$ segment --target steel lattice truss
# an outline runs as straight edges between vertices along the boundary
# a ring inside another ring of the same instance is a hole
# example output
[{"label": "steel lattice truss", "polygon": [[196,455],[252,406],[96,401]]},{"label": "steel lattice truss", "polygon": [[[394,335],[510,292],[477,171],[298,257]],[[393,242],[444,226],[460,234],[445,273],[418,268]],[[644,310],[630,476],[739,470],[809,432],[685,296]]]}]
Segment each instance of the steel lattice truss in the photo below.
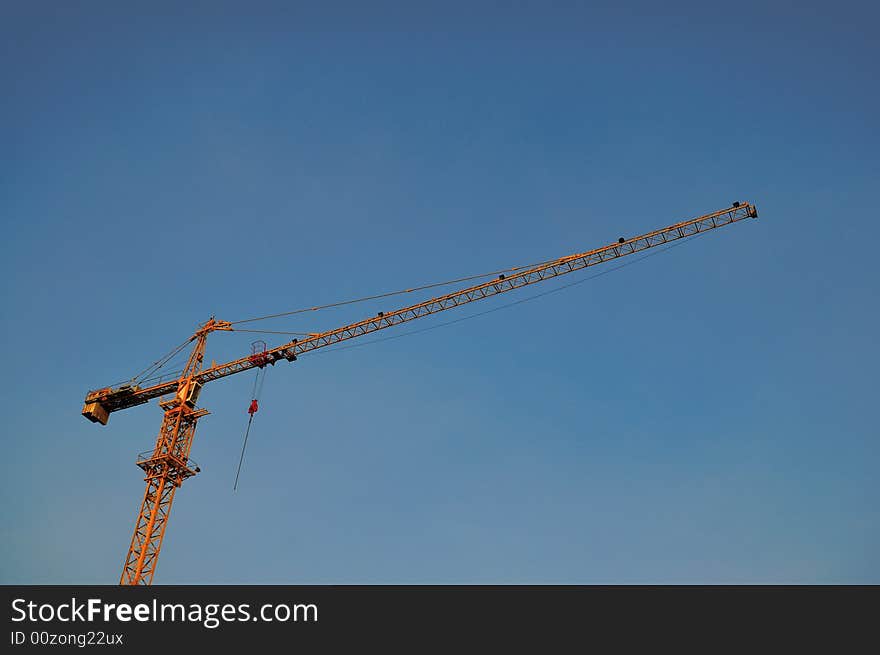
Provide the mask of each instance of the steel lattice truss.
[{"label": "steel lattice truss", "polygon": [[[201,384],[280,360],[294,361],[299,355],[433,314],[497,295],[639,252],[757,216],[755,207],[747,202],[726,209],[589,251],[568,256],[467,288],[302,339],[293,341],[267,351],[264,358],[245,357],[203,370],[195,377]],[[179,379],[143,388],[131,387],[109,388],[90,393],[85,402],[98,402],[108,413],[145,403],[152,399],[178,391]],[[232,330],[228,323],[218,321],[213,329]]]},{"label": "steel lattice truss", "polygon": [[551,279],[757,216],[756,208],[748,203],[734,203],[731,207],[629,239],[621,239],[616,243],[550,261],[454,292],[369,318],[223,364],[202,369],[207,335],[214,331],[233,331],[232,323],[211,319],[199,328],[189,341],[195,343],[183,372],[178,379],[142,388],[132,384],[88,392],[82,414],[90,420],[106,424],[110,413],[145,403],[152,399],[173,394],[159,403],[166,412],[154,449],[139,456],[137,463],[144,471],[146,488],[120,581],[121,584],[151,584],[176,489],[188,478],[200,471],[189,457],[197,421],[209,412],[196,406],[200,390],[207,382],[283,360],[294,362],[300,355],[424,317]]}]

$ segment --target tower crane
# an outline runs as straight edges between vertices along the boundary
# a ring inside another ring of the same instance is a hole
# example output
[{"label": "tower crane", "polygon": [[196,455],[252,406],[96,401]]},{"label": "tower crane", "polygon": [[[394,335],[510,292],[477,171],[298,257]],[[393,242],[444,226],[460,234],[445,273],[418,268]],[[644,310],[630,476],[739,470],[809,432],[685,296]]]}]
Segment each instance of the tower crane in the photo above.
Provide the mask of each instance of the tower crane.
[{"label": "tower crane", "polygon": [[430,315],[511,291],[724,226],[758,216],[756,207],[748,202],[735,202],[730,207],[678,223],[638,236],[521,269],[507,275],[500,274],[490,280],[395,310],[378,314],[350,324],[290,341],[274,348],[261,350],[235,360],[206,367],[204,361],[206,342],[209,334],[216,331],[235,331],[235,324],[212,317],[198,328],[182,347],[192,344],[188,359],[179,377],[145,386],[126,384],[89,391],[81,414],[90,421],[106,425],[111,413],[140,405],[157,398],[164,415],[153,450],[139,455],[135,463],[144,471],[146,486],[120,579],[122,585],[150,585],[153,579],[175,494],[185,480],[199,473],[199,468],[190,457],[197,421],[210,412],[196,405],[205,384],[231,375],[281,362],[295,362],[300,355]]}]

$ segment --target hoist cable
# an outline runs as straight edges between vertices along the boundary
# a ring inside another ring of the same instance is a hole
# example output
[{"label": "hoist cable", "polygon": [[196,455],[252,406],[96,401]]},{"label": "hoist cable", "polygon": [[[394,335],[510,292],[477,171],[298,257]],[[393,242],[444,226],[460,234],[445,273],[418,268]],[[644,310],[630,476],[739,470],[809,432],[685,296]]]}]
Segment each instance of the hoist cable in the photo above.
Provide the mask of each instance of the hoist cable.
[{"label": "hoist cable", "polygon": [[245,434],[239,462],[235,478],[233,491],[236,491],[244,456],[248,438],[249,433],[251,426],[253,420],[254,414],[250,414],[250,415]]},{"label": "hoist cable", "polygon": [[[243,443],[234,483],[233,491],[237,491],[237,486],[239,479],[245,453],[250,430],[256,411],[248,412],[250,414]],[[258,400],[262,390],[265,379],[266,369],[261,367],[257,372],[252,389],[251,397],[254,402]]]}]

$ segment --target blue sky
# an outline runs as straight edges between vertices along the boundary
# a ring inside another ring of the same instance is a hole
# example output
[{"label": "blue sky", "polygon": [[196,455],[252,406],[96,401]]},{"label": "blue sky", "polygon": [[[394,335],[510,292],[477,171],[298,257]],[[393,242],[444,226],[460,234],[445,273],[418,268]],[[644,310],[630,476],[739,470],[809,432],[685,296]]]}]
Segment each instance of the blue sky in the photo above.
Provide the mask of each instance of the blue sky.
[{"label": "blue sky", "polygon": [[[210,315],[235,320],[563,256],[746,200],[756,203],[762,216],[559,293],[423,334],[320,355],[269,370],[238,491],[231,493],[253,377],[247,373],[207,385],[193,455],[203,470],[177,494],[155,583],[880,583],[876,400],[878,117],[876,7],[869,3],[615,3],[599,9],[568,3],[323,4],[320,10],[293,3],[213,3],[185,8],[90,2],[71,6],[43,2],[0,7],[0,207],[2,211],[4,459],[1,583],[116,583],[144,487],[134,455],[151,447],[162,417],[155,403],[115,414],[104,428],[79,417],[85,391],[130,377],[185,338]],[[265,329],[314,331],[340,325],[410,301],[403,297],[265,323]],[[212,334],[207,355],[219,361],[248,353],[253,334]],[[403,327],[401,332],[464,316],[519,298],[514,294]]]}]

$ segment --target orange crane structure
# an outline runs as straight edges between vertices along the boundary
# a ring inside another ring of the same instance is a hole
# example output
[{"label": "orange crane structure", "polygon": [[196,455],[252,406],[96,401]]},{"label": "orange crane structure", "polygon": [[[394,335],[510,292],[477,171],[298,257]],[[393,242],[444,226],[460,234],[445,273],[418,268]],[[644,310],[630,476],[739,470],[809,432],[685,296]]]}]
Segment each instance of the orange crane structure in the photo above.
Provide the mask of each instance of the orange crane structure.
[{"label": "orange crane structure", "polygon": [[222,364],[204,365],[206,341],[209,334],[216,331],[234,331],[233,323],[212,318],[200,326],[181,348],[193,343],[187,362],[178,378],[142,387],[135,383],[89,391],[81,414],[91,421],[106,425],[111,413],[144,404],[157,397],[164,416],[154,449],[140,455],[135,463],[144,471],[146,487],[120,580],[123,585],[152,584],[175,493],[185,480],[197,474],[200,470],[190,457],[197,421],[210,412],[196,405],[204,384],[227,376],[283,361],[294,362],[299,355],[447,310],[534,284],[750,218],[758,218],[755,205],[737,202],[727,208],[628,239],[621,238],[614,243],[496,276],[488,281],[392,311],[384,312],[348,325],[311,335]]}]

